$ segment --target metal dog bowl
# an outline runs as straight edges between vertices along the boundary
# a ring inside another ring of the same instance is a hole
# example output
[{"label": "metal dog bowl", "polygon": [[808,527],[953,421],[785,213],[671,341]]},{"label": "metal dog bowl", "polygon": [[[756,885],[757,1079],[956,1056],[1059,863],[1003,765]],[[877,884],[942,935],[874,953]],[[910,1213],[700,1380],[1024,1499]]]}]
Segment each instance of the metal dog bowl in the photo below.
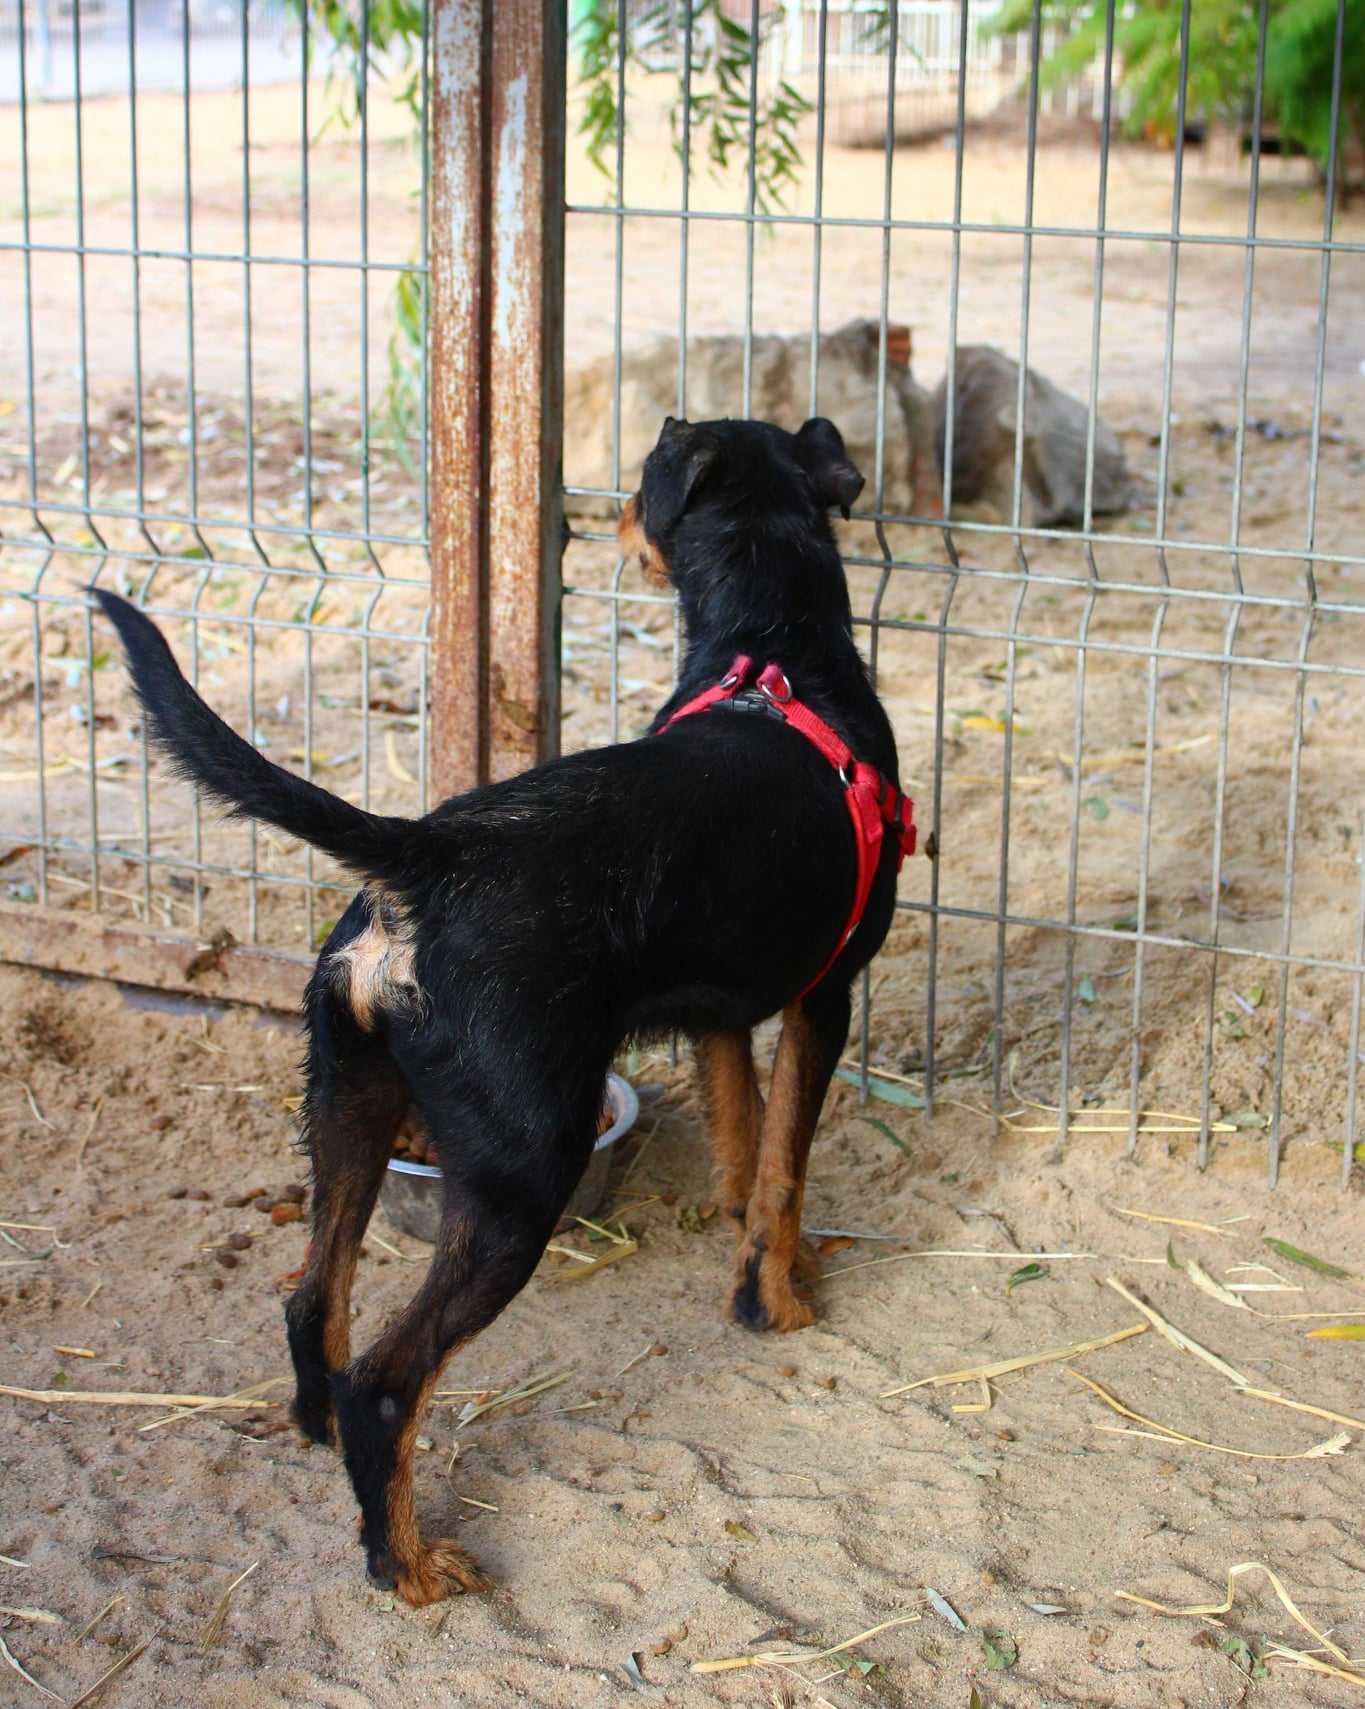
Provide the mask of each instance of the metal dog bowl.
[{"label": "metal dog bowl", "polygon": [[[391,1157],[380,1196],[381,1205],[395,1226],[415,1239],[435,1243],[443,1209],[442,1172],[438,1167]],[[606,1196],[611,1160],[611,1147],[633,1127],[639,1115],[639,1100],[633,1087],[618,1074],[607,1075],[606,1096],[615,1119],[610,1127],[599,1136],[589,1163],[565,1209],[565,1217],[594,1217],[601,1209]]]}]

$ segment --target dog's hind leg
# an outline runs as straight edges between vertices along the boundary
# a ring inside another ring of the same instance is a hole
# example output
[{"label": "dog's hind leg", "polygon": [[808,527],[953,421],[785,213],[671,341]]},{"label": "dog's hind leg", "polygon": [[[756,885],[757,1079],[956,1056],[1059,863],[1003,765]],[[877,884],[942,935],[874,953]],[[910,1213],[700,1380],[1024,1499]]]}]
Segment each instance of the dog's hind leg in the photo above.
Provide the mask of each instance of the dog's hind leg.
[{"label": "dog's hind leg", "polygon": [[[412,1478],[413,1451],[422,1413],[448,1357],[494,1319],[529,1279],[574,1182],[557,1159],[522,1137],[504,1149],[518,1164],[482,1170],[476,1182],[442,1143],[440,1128],[424,1109],[445,1170],[446,1207],[428,1273],[418,1293],[373,1345],[333,1380],[337,1419],[347,1467],[362,1510],[362,1536],[371,1578],[417,1607],[459,1592],[486,1589],[486,1580],[470,1557],[452,1541],[423,1542],[417,1523]],[[580,1170],[592,1145],[589,1116],[581,1149]]]},{"label": "dog's hind leg", "polygon": [[794,1288],[793,1271],[800,1259],[802,1206],[809,1151],[829,1082],[847,1039],[851,1012],[848,988],[828,989],[822,985],[784,1010],[782,1033],[776,1054],[759,1149],[755,1183],[747,1207],[745,1232],[736,1257],[736,1282],[730,1305],[734,1319],[752,1329],[792,1330],[810,1325],[816,1316],[811,1302]]},{"label": "dog's hind leg", "polygon": [[737,1237],[743,1236],[747,1206],[754,1187],[764,1115],[764,1102],[755,1072],[751,1035],[747,1028],[710,1034],[697,1040],[695,1051],[710,1143],[718,1174],[722,1208],[735,1224]]},{"label": "dog's hind leg", "polygon": [[285,1306],[288,1338],[296,1376],[295,1420],[314,1441],[327,1441],[332,1415],[331,1376],[350,1361],[350,1296],[360,1244],[374,1207],[392,1145],[409,1106],[409,1091],[383,1040],[360,1030],[347,1010],[316,980],[308,1001],[309,1043],[302,1137],[313,1167],[312,1234],[304,1278]]}]

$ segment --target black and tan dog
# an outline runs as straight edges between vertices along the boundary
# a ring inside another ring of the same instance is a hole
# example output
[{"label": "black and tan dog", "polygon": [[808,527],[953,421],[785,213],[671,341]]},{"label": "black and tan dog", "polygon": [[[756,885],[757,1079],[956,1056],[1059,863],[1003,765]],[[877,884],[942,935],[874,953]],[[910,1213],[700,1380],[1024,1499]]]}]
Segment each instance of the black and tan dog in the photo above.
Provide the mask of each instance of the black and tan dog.
[{"label": "black and tan dog", "polygon": [[[752,422],[667,423],[620,525],[621,544],[676,587],[688,633],[683,677],[645,739],[561,758],[511,780],[463,794],[416,821],[369,814],[276,767],[217,718],[186,682],[156,626],[125,600],[96,591],[122,639],[151,732],[185,775],[232,811],[268,821],[346,863],[365,883],[323,947],[307,998],[307,1091],[302,1135],[314,1168],[313,1235],[305,1278],[286,1306],[300,1426],[319,1441],[336,1425],[356,1494],[370,1574],[418,1605],[485,1582],[461,1548],[419,1537],[410,1465],[421,1412],[446,1358],[492,1320],[527,1282],[593,1147],[607,1069],[624,1039],[680,1032],[695,1039],[725,1200],[739,1239],[729,1309],[750,1328],[799,1329],[814,1316],[795,1279],[807,1150],[850,1023],[850,981],[881,945],[893,912],[896,865],[913,838],[891,731],[854,644],[848,590],[827,512],[849,507],[863,484],[833,426],[817,418],[796,434]],[[445,1216],[428,1273],[414,1298],[365,1353],[351,1357],[349,1303],[356,1258],[396,1134],[411,1104],[421,1113],[445,1176]],[[780,1010],[784,1021],[766,1106],[755,1076],[749,1030]]]}]

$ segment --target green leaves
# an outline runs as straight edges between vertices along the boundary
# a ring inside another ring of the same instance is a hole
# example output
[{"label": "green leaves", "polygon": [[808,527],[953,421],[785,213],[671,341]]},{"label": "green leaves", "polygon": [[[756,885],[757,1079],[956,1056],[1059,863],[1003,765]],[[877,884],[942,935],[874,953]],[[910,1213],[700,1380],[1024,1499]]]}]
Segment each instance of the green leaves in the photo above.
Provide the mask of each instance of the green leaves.
[{"label": "green leaves", "polygon": [[985,1633],[983,1637],[983,1647],[987,1669],[994,1671],[1006,1671],[1014,1666],[1018,1658],[1018,1646],[1011,1636],[1003,1633]]},{"label": "green leaves", "polygon": [[1310,1254],[1282,1240],[1272,1237],[1265,1237],[1265,1243],[1279,1256],[1286,1261],[1311,1270],[1323,1276],[1340,1279],[1355,1279],[1353,1272]]},{"label": "green leaves", "polygon": [[909,1148],[886,1122],[877,1117],[863,1116],[859,1119],[872,1126],[891,1142],[898,1150],[905,1154],[909,1154]]},{"label": "green leaves", "polygon": [[1045,1278],[1049,1274],[1047,1265],[1037,1262],[1030,1262],[1013,1271],[1007,1280],[1006,1289],[1007,1295],[1013,1292],[1016,1286]]},{"label": "green leaves", "polygon": [[1218,1648],[1230,1657],[1251,1678],[1258,1679],[1267,1677],[1269,1671],[1265,1663],[1258,1657],[1244,1638],[1233,1634],[1225,1634],[1217,1639]]},{"label": "green leaves", "polygon": [[1242,1109],[1224,1114],[1219,1119],[1239,1130],[1263,1128],[1269,1124],[1269,1117],[1252,1109]]},{"label": "green leaves", "polygon": [[691,149],[701,148],[714,176],[723,177],[734,163],[747,161],[751,119],[754,138],[753,186],[755,211],[763,215],[786,207],[803,163],[797,127],[812,107],[800,91],[785,80],[770,88],[763,79],[754,87],[754,69],[766,26],[761,23],[757,42],[745,24],[727,15],[718,0],[695,0],[691,10],[690,74],[686,93],[682,87],[686,45],[669,0],[657,0],[627,22],[625,44],[619,41],[617,0],[591,0],[575,31],[583,105],[578,127],[591,163],[605,176],[611,176],[622,123],[616,100],[620,58],[652,75],[671,75],[679,86],[669,115],[675,147],[681,155],[685,125]]},{"label": "green leaves", "polygon": [[[924,1096],[912,1089],[874,1075],[868,1075],[868,1090],[870,1095],[883,1101],[902,1107],[922,1111],[927,1105]],[[834,1076],[861,1089],[863,1077],[854,1070],[845,1068],[837,1068]]]},{"label": "green leaves", "polygon": [[[1301,144],[1321,166],[1326,164],[1332,145],[1331,104],[1337,0],[1271,0],[1265,51],[1264,95],[1268,116],[1283,135]],[[1201,0],[1191,8],[1185,76],[1187,110],[1243,125],[1255,95],[1259,10],[1245,0]],[[1127,100],[1123,126],[1130,135],[1152,134],[1169,141],[1173,137],[1182,79],[1182,6],[1161,4],[1120,10],[1114,22],[1115,80]],[[1045,10],[1049,26],[1059,31],[1060,43],[1040,67],[1040,85],[1049,90],[1085,75],[1105,46],[1107,7],[1098,0],[1052,0]],[[1347,0],[1344,16],[1341,91],[1365,89],[1365,6]],[[986,27],[991,34],[1007,34],[1030,28],[1033,0],[1009,0]],[[1365,142],[1365,111],[1342,98],[1341,124]]]}]

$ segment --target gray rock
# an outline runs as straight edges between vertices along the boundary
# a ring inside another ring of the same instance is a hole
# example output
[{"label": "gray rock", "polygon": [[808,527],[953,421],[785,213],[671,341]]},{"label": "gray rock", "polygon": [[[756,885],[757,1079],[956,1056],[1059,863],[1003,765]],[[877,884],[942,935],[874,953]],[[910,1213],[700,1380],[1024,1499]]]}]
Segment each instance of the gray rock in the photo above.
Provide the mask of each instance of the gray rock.
[{"label": "gray rock", "polygon": [[[956,362],[952,481],[952,509],[986,503],[1008,520],[1012,517],[1019,364],[990,346],[959,346]],[[1021,518],[1025,526],[1065,526],[1081,524],[1084,514],[1086,456],[1089,408],[1030,368],[1025,374]],[[1102,419],[1096,418],[1092,509],[1097,516],[1118,513],[1141,501],[1141,484],[1130,474],[1117,436]],[[944,456],[947,381],[944,377],[931,396],[934,442],[941,476]]]}]

